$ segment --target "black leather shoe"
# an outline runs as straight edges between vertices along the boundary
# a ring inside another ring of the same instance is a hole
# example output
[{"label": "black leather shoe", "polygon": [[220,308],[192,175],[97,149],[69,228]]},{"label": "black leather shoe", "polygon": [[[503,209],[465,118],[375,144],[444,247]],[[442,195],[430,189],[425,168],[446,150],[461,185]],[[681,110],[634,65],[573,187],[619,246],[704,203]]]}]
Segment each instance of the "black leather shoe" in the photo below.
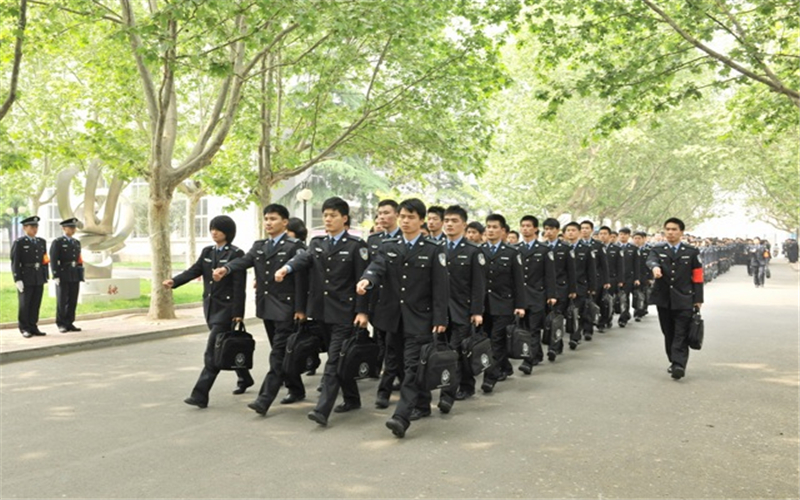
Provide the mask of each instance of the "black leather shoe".
[{"label": "black leather shoe", "polygon": [[322,426],[327,426],[327,419],[324,415],[317,411],[313,410],[307,414],[308,419],[313,421]]},{"label": "black leather shoe", "polygon": [[455,400],[460,401],[462,401],[468,399],[468,398],[473,396],[475,394],[472,392],[468,392],[460,390],[458,390],[455,396]]},{"label": "black leather shoe", "polygon": [[70,325],[68,328],[68,330],[74,332],[78,332],[82,331],[82,329],[74,325]]},{"label": "black leather shoe", "polygon": [[419,419],[423,418],[428,417],[432,414],[430,409],[422,410],[415,408],[411,413],[409,419],[411,421],[419,420]]},{"label": "black leather shoe", "polygon": [[375,407],[379,409],[384,409],[388,408],[389,404],[389,398],[385,396],[381,395],[378,395],[375,402]]},{"label": "black leather shoe", "polygon": [[673,379],[678,380],[684,377],[685,373],[685,369],[682,367],[678,365],[674,365],[671,372],[671,376]]},{"label": "black leather shoe", "polygon": [[70,331],[70,329],[64,326],[59,326],[58,329],[59,332],[62,333],[66,333]]},{"label": "black leather shoe", "polygon": [[292,394],[290,393],[280,401],[280,404],[287,405],[285,404],[290,404],[301,401],[305,399],[305,395],[298,395]]},{"label": "black leather shoe", "polygon": [[248,388],[255,384],[252,380],[249,384],[241,385],[242,386],[237,386],[237,388],[232,391],[232,394],[237,395],[244,394]]},{"label": "black leather shoe", "polygon": [[38,329],[31,333],[33,333],[33,335],[38,336],[46,336],[46,333]]},{"label": "black leather shoe", "polygon": [[316,369],[311,369],[306,372],[305,375],[310,376],[314,376],[316,373]]},{"label": "black leather shoe", "polygon": [[453,406],[452,402],[448,400],[440,400],[437,406],[440,412],[444,414],[448,414],[451,410]]},{"label": "black leather shoe", "polygon": [[554,362],[556,359],[557,354],[556,353],[555,351],[548,351],[547,355],[548,359],[550,362]]},{"label": "black leather shoe", "polygon": [[532,367],[530,364],[523,362],[518,368],[521,372],[529,376],[532,372]]},{"label": "black leather shoe", "polygon": [[619,321],[619,327],[624,328],[626,327],[627,322],[625,321]]},{"label": "black leather shoe", "polygon": [[323,386],[321,382],[319,382],[321,383],[317,386],[316,391],[321,393],[322,391]]},{"label": "black leather shoe", "polygon": [[360,409],[361,405],[357,403],[343,402],[335,407],[334,410],[335,413],[343,413],[348,412],[352,410]]},{"label": "black leather shoe", "polygon": [[605,329],[601,326],[598,326],[597,329],[598,332],[601,333],[605,333]]},{"label": "black leather shoe", "polygon": [[570,350],[575,350],[577,347],[579,342],[572,340],[569,341],[569,346]]},{"label": "black leather shoe", "polygon": [[501,382],[506,380],[508,377],[508,376],[505,372],[501,372],[497,379],[497,382]]},{"label": "black leather shoe", "polygon": [[637,317],[633,320],[636,322],[641,322],[641,318]]},{"label": "black leather shoe", "polygon": [[399,438],[404,438],[406,430],[406,426],[399,420],[393,417],[387,420],[385,424],[387,428],[391,430],[394,435]]},{"label": "black leather shoe", "polygon": [[592,341],[592,335],[590,334],[585,334],[584,336],[584,340],[588,341]]},{"label": "black leather shoe", "polygon": [[24,338],[30,338],[34,335],[33,334],[25,330],[22,330],[21,333]]},{"label": "black leather shoe", "polygon": [[252,402],[247,405],[248,407],[249,408],[253,410],[257,413],[263,416],[265,416],[268,410],[268,408],[257,400]]},{"label": "black leather shoe", "polygon": [[481,390],[485,393],[491,393],[496,382],[484,381],[481,386]]},{"label": "black leather shoe", "polygon": [[200,401],[192,397],[187,397],[189,398],[184,399],[184,403],[201,408],[206,408],[208,404],[205,402]]}]

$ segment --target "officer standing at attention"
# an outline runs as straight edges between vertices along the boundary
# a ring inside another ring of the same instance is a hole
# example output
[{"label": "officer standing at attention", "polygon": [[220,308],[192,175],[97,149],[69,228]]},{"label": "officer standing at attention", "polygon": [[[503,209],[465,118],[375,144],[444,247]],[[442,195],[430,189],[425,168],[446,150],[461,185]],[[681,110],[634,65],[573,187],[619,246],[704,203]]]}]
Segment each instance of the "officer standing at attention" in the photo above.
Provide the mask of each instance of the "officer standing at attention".
[{"label": "officer standing at attention", "polygon": [[486,219],[486,228],[487,242],[481,246],[487,261],[486,300],[484,322],[492,344],[493,365],[484,374],[484,380],[481,388],[484,393],[491,393],[497,381],[503,381],[514,372],[508,357],[506,328],[514,322],[515,315],[521,318],[525,317],[525,294],[521,255],[517,249],[505,243],[505,228],[507,224],[505,218],[499,214],[490,214]]},{"label": "officer standing at attention", "polygon": [[[189,397],[183,401],[187,404],[206,409],[208,403],[210,390],[220,370],[214,363],[214,346],[218,334],[230,331],[233,324],[243,321],[245,309],[245,286],[246,276],[243,271],[235,273],[229,278],[218,283],[214,281],[213,271],[233,259],[244,256],[244,252],[231,244],[236,234],[236,224],[230,217],[223,215],[212,218],[208,226],[214,244],[203,249],[197,261],[190,268],[171,279],[164,280],[162,284],[165,288],[172,289],[177,288],[199,277],[203,279],[203,306],[205,319],[210,330],[204,355],[204,367]],[[254,383],[248,369],[236,369],[238,380],[237,385],[242,392]]]},{"label": "officer standing at attention", "polygon": [[703,268],[697,248],[680,242],[686,225],[679,218],[670,218],[664,223],[665,243],[654,246],[648,257],[647,264],[652,271],[655,282],[650,302],[657,306],[660,326],[665,339],[665,349],[671,365],[668,370],[676,381],[685,375],[689,355],[688,336],[693,309],[700,309],[703,302]]},{"label": "officer standing at attention", "polygon": [[520,222],[522,240],[517,246],[522,258],[525,302],[525,326],[533,333],[532,348],[532,356],[521,363],[519,370],[526,374],[531,374],[533,366],[539,364],[544,359],[541,343],[541,338],[547,305],[553,306],[556,302],[556,289],[554,260],[549,256],[549,248],[544,244],[537,241],[536,236],[538,229],[538,219],[531,215],[524,215]]},{"label": "officer standing at attention", "polygon": [[[290,393],[281,400],[280,404],[291,404],[305,399],[306,393],[299,373],[293,374],[284,373],[282,368],[287,342],[296,321],[305,321],[308,290],[308,282],[305,272],[298,273],[290,279],[279,282],[274,273],[297,254],[306,251],[304,242],[288,235],[289,211],[284,205],[270,204],[263,209],[263,226],[268,238],[256,241],[246,255],[229,261],[214,271],[214,279],[218,281],[230,273],[245,273],[248,268],[255,267],[256,291],[256,315],[263,320],[270,345],[269,370],[260,388],[256,401],[247,406],[264,416],[284,383]],[[240,387],[235,393],[243,393],[246,388]]]},{"label": "officer standing at attention", "polygon": [[[327,361],[324,368],[321,393],[315,409],[308,413],[308,418],[320,425],[326,426],[331,412],[344,413],[362,407],[356,379],[341,379],[337,370],[344,341],[354,334],[353,325],[366,329],[368,322],[368,298],[355,295],[355,284],[366,268],[369,260],[369,252],[366,242],[349,234],[345,229],[349,219],[349,204],[340,197],[331,197],[322,203],[322,213],[326,234],[315,237],[311,240],[308,251],[297,255],[275,273],[275,279],[280,282],[288,275],[301,271],[308,271],[309,289],[308,315],[321,325],[325,333],[326,338],[330,338]],[[341,387],[344,402],[333,408]]]},{"label": "officer standing at attention", "polygon": [[85,280],[80,241],[73,237],[75,233],[78,220],[74,217],[60,222],[64,235],[53,240],[50,250],[50,264],[52,276],[56,286],[57,309],[56,314],[56,322],[59,332],[64,333],[71,331],[82,331],[74,323],[79,292],[80,282]]},{"label": "officer standing at attention", "polygon": [[[556,287],[555,294],[557,301],[553,307],[561,314],[565,314],[569,299],[574,299],[576,295],[575,265],[570,253],[570,246],[558,239],[560,224],[556,218],[548,218],[543,222],[545,243],[550,253],[554,264],[556,280]],[[550,338],[547,355],[549,361],[554,362],[557,355],[563,352],[563,339],[556,342]]]},{"label": "officer standing at attention", "polygon": [[49,259],[45,240],[36,236],[40,219],[38,216],[31,216],[21,221],[25,235],[17,239],[12,245],[10,255],[13,278],[18,292],[18,326],[23,337],[42,336],[47,334],[39,330],[38,323],[44,285],[48,279],[48,267]]},{"label": "officer standing at attention", "polygon": [[421,229],[426,213],[426,207],[421,200],[412,197],[399,204],[402,238],[385,240],[381,245],[376,259],[372,261],[355,288],[359,295],[365,295],[369,288],[382,285],[381,298],[376,307],[376,326],[387,331],[391,343],[392,336],[401,336],[404,348],[405,375],[401,388],[401,397],[394,414],[385,424],[396,437],[403,438],[410,424],[412,411],[416,407],[420,389],[416,381],[416,376],[422,347],[433,341],[435,335],[445,333],[448,319],[449,285],[445,248],[421,237]]}]

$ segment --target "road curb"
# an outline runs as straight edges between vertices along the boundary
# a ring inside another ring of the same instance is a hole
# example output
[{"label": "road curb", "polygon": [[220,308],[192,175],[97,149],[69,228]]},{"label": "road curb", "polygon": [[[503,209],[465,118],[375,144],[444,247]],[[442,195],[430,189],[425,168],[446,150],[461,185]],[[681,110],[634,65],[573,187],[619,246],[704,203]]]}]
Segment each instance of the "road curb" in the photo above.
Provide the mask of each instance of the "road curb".
[{"label": "road curb", "polygon": [[[85,314],[76,316],[75,322],[99,319],[103,319],[128,314],[143,314],[149,312],[149,308],[133,308],[129,309],[122,309],[103,312]],[[202,302],[179,304],[174,306],[175,310],[188,309],[198,307],[202,307]],[[9,322],[7,323],[0,323],[0,330],[13,329],[17,329],[19,323],[15,322]],[[40,325],[48,325],[55,324],[55,318],[44,318],[37,323]]]}]

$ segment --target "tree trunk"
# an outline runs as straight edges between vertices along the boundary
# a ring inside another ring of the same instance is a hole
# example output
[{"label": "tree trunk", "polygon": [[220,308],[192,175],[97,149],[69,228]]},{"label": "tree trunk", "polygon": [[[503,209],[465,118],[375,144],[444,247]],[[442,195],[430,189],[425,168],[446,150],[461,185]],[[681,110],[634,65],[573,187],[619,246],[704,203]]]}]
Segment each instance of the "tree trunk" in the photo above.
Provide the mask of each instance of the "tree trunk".
[{"label": "tree trunk", "polygon": [[171,251],[169,213],[173,190],[173,186],[164,186],[164,182],[155,175],[150,178],[149,219],[149,226],[152,264],[151,295],[150,306],[148,314],[149,319],[175,319],[173,295],[171,290],[165,288],[160,284],[165,280],[171,278]]}]

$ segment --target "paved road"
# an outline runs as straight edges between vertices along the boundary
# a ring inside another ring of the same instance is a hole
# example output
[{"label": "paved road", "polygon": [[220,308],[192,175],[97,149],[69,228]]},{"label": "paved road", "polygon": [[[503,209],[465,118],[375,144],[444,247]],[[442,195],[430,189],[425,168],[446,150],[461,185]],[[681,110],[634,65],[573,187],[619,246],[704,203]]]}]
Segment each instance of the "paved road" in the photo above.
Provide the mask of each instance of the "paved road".
[{"label": "paved road", "polygon": [[[413,424],[405,440],[395,439],[383,425],[388,412],[373,409],[375,381],[361,382],[364,408],[346,415],[332,415],[329,428],[321,428],[304,417],[316,398],[317,376],[307,380],[311,401],[291,407],[275,406],[264,419],[245,407],[253,395],[233,396],[234,376],[225,372],[217,382],[209,409],[199,410],[182,404],[198,373],[205,335],[192,335],[0,365],[1,447],[0,497],[168,498],[317,497],[737,498],[798,498],[798,274],[784,265],[773,265],[773,276],[766,289],[754,289],[741,266],[706,287],[706,346],[692,355],[685,380],[670,380],[655,314],[624,329],[617,328],[527,376],[517,375],[498,385],[498,391],[457,405],[450,416],[437,415]],[[254,373],[263,377],[268,348],[263,340],[255,352],[262,363]]]}]

